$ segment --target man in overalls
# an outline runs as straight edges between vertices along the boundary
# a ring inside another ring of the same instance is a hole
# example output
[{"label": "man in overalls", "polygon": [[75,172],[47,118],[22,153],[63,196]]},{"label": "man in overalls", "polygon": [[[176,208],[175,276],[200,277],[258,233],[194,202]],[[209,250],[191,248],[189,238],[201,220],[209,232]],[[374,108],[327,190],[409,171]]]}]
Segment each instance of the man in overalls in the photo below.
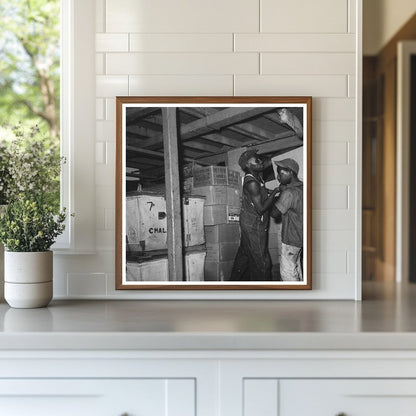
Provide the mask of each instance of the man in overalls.
[{"label": "man in overalls", "polygon": [[271,160],[261,161],[256,148],[243,152],[239,159],[239,165],[245,173],[243,184],[242,201],[242,206],[240,216],[241,239],[239,249],[235,258],[233,268],[230,279],[232,281],[271,281],[271,261],[267,245],[268,241],[269,210],[272,208],[275,197],[279,189],[277,188],[270,192],[266,189],[263,177],[263,171],[271,165]]}]

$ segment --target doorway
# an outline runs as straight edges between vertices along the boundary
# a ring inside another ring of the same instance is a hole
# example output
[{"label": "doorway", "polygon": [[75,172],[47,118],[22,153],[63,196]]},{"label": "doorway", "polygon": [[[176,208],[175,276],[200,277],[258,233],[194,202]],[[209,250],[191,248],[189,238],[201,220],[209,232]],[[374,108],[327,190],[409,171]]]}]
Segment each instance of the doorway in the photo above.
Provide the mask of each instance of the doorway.
[{"label": "doorway", "polygon": [[396,199],[397,211],[396,255],[397,261],[397,281],[407,281],[416,282],[416,256],[410,255],[416,251],[416,234],[410,230],[415,230],[416,224],[416,164],[410,162],[416,159],[416,41],[403,41],[398,43],[397,62],[397,162],[397,195]]}]

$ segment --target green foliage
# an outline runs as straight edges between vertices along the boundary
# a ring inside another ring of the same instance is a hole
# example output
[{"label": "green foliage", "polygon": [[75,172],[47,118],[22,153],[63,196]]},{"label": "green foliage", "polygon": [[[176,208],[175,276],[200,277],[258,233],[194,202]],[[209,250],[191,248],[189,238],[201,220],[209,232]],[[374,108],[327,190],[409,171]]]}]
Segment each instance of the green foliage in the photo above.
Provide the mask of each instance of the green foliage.
[{"label": "green foliage", "polygon": [[43,201],[41,197],[21,194],[20,196],[8,205],[5,213],[0,216],[0,239],[9,251],[18,252],[39,252],[49,250],[58,235],[60,235],[65,229],[64,223],[66,216],[65,210],[61,211],[58,215],[55,215],[51,207]]},{"label": "green foliage", "polygon": [[61,161],[59,154],[60,28],[60,0],[10,0],[0,2],[0,126],[19,126],[0,128],[0,204],[9,204],[5,215],[0,221],[0,238],[10,251],[43,251],[49,249],[55,238],[63,231],[64,211],[59,212],[60,200],[59,185]]},{"label": "green foliage", "polygon": [[11,163],[11,155],[10,151],[6,142],[0,140],[0,205],[5,205],[8,201],[8,190],[11,183],[10,165]]},{"label": "green foliage", "polygon": [[0,124],[8,123],[15,124],[24,120],[32,125],[37,123],[43,132],[49,132],[50,137],[58,141],[59,131],[59,87],[60,65],[60,0],[9,0],[0,3],[0,88],[2,92],[0,96]]},{"label": "green foliage", "polygon": [[0,204],[12,203],[15,199],[19,199],[21,194],[42,197],[43,202],[49,205],[54,212],[58,212],[60,205],[60,178],[61,164],[65,161],[59,156],[59,147],[51,143],[49,138],[40,132],[37,126],[27,128],[20,125],[11,128],[4,128],[0,130]]}]

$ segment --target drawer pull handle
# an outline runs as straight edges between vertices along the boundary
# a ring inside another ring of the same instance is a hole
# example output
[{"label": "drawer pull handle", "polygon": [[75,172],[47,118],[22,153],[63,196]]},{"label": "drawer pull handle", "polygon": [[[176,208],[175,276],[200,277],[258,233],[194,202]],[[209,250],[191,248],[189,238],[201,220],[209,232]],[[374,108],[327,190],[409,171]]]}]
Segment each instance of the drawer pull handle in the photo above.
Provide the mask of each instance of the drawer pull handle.
[{"label": "drawer pull handle", "polygon": [[342,412],[340,413],[339,413],[335,416],[347,416],[346,413]]}]

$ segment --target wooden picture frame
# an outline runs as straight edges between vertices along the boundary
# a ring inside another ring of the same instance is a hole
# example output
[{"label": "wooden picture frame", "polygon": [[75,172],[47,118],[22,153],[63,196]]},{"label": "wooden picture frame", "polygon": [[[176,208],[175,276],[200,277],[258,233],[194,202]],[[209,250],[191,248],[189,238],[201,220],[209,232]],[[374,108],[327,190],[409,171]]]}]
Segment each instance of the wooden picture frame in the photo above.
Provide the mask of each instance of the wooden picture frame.
[{"label": "wooden picture frame", "polygon": [[[130,97],[116,97],[116,289],[129,290],[304,290],[312,289],[311,243],[311,161],[312,97]],[[271,166],[282,183],[276,180],[266,183],[269,195],[263,189],[258,170]],[[271,212],[276,218],[270,224],[265,235],[267,217]],[[274,200],[260,216],[259,207],[265,208],[268,197]],[[264,238],[268,239],[269,245],[264,249]],[[242,165],[248,171],[248,175],[240,169]],[[269,193],[278,188],[273,198]],[[252,217],[254,222],[247,225]]]}]

